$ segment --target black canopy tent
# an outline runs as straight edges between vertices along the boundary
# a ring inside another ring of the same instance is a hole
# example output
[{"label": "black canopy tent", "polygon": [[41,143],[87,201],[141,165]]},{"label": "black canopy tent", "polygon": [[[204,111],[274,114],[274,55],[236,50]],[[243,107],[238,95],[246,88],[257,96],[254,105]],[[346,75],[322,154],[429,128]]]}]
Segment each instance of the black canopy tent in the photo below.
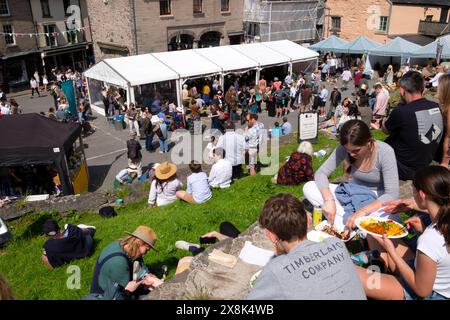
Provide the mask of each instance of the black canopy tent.
[{"label": "black canopy tent", "polygon": [[63,189],[63,194],[70,194],[74,192],[70,181],[66,155],[72,148],[75,141],[80,138],[82,129],[80,125],[76,123],[61,123],[38,114],[25,114],[6,116],[0,117],[0,166],[5,167],[32,165],[54,164],[58,172]]}]

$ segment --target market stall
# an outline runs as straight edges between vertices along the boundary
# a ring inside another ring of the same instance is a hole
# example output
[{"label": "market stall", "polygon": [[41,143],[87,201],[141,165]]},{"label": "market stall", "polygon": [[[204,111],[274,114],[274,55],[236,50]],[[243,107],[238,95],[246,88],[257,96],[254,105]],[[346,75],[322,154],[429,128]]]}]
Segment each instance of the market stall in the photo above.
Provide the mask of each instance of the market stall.
[{"label": "market stall", "polygon": [[[0,139],[0,167],[2,174],[3,189],[8,187],[11,192],[24,194],[36,193],[43,189],[35,184],[47,183],[49,179],[54,183],[53,192],[59,189],[63,195],[76,194],[88,191],[89,178],[87,165],[81,135],[82,127],[77,123],[62,123],[37,114],[19,114],[0,118],[0,135],[6,139]],[[47,180],[43,179],[48,176]]]},{"label": "market stall", "polygon": [[[88,79],[88,89],[93,87],[89,84],[94,82],[97,92],[100,88],[99,83],[114,85],[127,90],[127,102],[136,103],[137,89],[139,94],[148,100],[157,99],[161,96],[181,106],[181,95],[182,85],[189,80],[215,77],[219,77],[222,85],[224,76],[234,73],[253,72],[257,84],[261,69],[279,66],[288,66],[288,72],[292,72],[293,64],[302,64],[308,61],[317,61],[318,54],[315,52],[288,40],[225,46],[209,48],[154,53],[103,60],[84,72],[84,76]],[[105,114],[101,108],[95,107],[95,103],[101,101],[101,95],[96,92],[89,92],[92,107],[101,114]],[[152,93],[158,96],[153,98]]]}]

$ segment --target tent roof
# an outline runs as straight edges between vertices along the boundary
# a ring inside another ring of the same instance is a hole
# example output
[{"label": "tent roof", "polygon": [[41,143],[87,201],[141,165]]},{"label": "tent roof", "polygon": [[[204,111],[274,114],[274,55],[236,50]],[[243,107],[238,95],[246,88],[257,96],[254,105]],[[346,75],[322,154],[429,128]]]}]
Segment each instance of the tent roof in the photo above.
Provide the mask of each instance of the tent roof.
[{"label": "tent roof", "polygon": [[348,42],[348,41],[342,39],[334,35],[331,35],[330,37],[308,47],[310,49],[318,51],[332,51],[337,48],[339,48],[344,45],[349,43]]},{"label": "tent roof", "polygon": [[258,62],[249,58],[238,51],[234,50],[229,46],[222,46],[218,47],[213,47],[198,49],[194,49],[194,51],[215,64],[221,67],[224,72],[236,70],[249,69],[258,67]]},{"label": "tent roof", "polygon": [[55,152],[54,148],[60,148],[60,153],[69,149],[73,143],[81,135],[81,125],[74,123],[61,123],[35,113],[23,114],[6,116],[0,117],[0,136],[8,138],[0,139],[0,165],[6,162],[10,163],[15,162],[26,162],[28,157],[33,159],[45,157]]},{"label": "tent roof", "polygon": [[263,42],[262,44],[284,55],[287,55],[291,60],[291,62],[296,62],[309,60],[317,58],[319,54],[307,48],[288,40],[282,40],[278,41],[268,42]]},{"label": "tent roof", "polygon": [[408,41],[400,37],[396,37],[396,38],[386,45],[382,45],[376,48],[369,51],[369,53],[373,55],[384,56],[407,56],[417,49],[421,48],[421,46]]},{"label": "tent roof", "polygon": [[258,67],[262,67],[309,60],[317,58],[317,53],[302,46],[288,40],[257,43],[175,51],[154,53],[103,60],[83,73],[86,77],[123,87],[140,85],[178,79],[194,78],[238,70],[252,69]]},{"label": "tent roof", "polygon": [[247,44],[233,45],[230,47],[236,50],[250,58],[258,61],[260,66],[265,66],[276,65],[290,62],[290,58],[286,55],[272,49],[265,45],[267,42],[261,43],[255,43]]},{"label": "tent roof", "polygon": [[223,70],[220,67],[196,52],[192,50],[187,50],[164,52],[153,53],[152,55],[171,69],[175,71],[179,74],[181,78],[186,78],[219,73]]},{"label": "tent roof", "polygon": [[100,62],[88,70],[84,73],[86,77],[89,77],[123,87],[127,87],[128,81],[132,87],[133,86],[170,80],[178,79],[179,75],[174,71],[150,54],[145,54],[133,56],[107,59]]},{"label": "tent roof", "polygon": [[362,54],[381,45],[381,44],[368,38],[364,36],[359,36],[359,37],[352,41],[334,50],[334,52],[348,53],[353,54]]},{"label": "tent roof", "polygon": [[436,58],[437,45],[439,41],[443,47],[442,52],[441,58],[444,59],[450,59],[450,34],[444,36],[437,39],[433,42],[421,48],[420,48],[412,53],[411,57],[418,58]]},{"label": "tent roof", "polygon": [[86,78],[92,78],[97,80],[102,81],[115,85],[126,88],[128,81],[120,74],[115,70],[113,70],[109,64],[104,60],[99,62],[83,73]]}]

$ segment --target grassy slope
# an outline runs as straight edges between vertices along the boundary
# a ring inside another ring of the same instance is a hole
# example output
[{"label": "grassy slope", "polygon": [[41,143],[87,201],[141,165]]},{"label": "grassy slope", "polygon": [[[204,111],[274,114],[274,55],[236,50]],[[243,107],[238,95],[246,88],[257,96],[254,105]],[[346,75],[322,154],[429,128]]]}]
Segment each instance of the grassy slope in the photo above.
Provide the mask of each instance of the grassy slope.
[{"label": "grassy slope", "polygon": [[[75,261],[71,264],[79,266],[81,273],[81,288],[77,290],[68,289],[66,283],[70,276],[67,272],[67,266],[49,271],[45,269],[40,259],[45,238],[39,235],[43,221],[52,213],[42,213],[30,214],[13,222],[9,225],[15,239],[7,247],[0,251],[0,270],[9,281],[18,299],[78,299],[88,292],[96,258],[104,247],[114,240],[124,235],[124,231],[132,231],[139,225],[147,225],[153,227],[159,237],[157,244],[161,252],[150,252],[145,259],[147,263],[156,266],[168,264],[170,272],[169,277],[173,274],[178,259],[184,256],[187,252],[174,248],[174,242],[181,239],[196,242],[200,234],[217,229],[221,221],[228,220],[234,223],[240,230],[244,230],[254,223],[265,200],[272,195],[282,192],[289,192],[302,197],[302,187],[285,187],[273,185],[270,180],[272,176],[258,176],[240,179],[229,190],[217,190],[213,192],[213,199],[205,204],[194,206],[179,202],[162,208],[146,209],[146,200],[128,205],[118,210],[118,217],[104,220],[97,214],[73,214],[63,219],[58,218],[57,213],[52,214],[58,219],[61,227],[64,223],[82,223],[97,226],[95,251],[92,257]],[[315,150],[327,147],[332,148],[337,145],[337,141],[321,136],[318,144],[314,146]],[[295,140],[280,149],[280,159],[285,159],[298,145]],[[316,170],[324,160],[319,161],[314,157],[314,166]],[[337,170],[333,177],[341,175],[343,170]]]}]

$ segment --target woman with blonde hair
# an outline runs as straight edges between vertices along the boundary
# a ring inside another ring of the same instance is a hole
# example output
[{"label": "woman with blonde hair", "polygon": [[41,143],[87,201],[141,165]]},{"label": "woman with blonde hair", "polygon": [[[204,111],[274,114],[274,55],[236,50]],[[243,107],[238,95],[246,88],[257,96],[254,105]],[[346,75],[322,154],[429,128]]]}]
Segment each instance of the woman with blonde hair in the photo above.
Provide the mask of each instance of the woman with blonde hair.
[{"label": "woman with blonde hair", "polygon": [[443,153],[441,161],[441,165],[445,167],[449,167],[450,155],[450,74],[446,74],[441,77],[439,81],[438,91],[438,95],[441,106],[441,109],[444,116],[445,130],[443,145]]},{"label": "woman with blonde hair", "polygon": [[148,288],[159,286],[163,281],[150,273],[143,262],[143,256],[152,249],[157,250],[155,246],[157,238],[156,233],[150,228],[146,226],[140,226],[132,233],[126,232],[127,236],[113,242],[103,249],[99,256],[95,265],[94,272],[91,284],[91,295],[98,295],[105,299],[130,299],[138,293],[138,289],[142,284]]}]

